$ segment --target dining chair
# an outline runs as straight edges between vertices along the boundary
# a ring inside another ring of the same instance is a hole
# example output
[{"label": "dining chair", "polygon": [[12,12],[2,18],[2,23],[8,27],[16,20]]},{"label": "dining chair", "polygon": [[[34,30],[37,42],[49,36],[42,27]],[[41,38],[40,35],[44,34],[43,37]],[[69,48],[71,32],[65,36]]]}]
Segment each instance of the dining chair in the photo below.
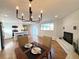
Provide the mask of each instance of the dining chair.
[{"label": "dining chair", "polygon": [[29,42],[28,37],[29,36],[25,36],[21,35],[23,36],[18,36],[18,39],[17,39],[19,46],[22,46]]},{"label": "dining chair", "polygon": [[[46,57],[48,59],[48,55],[50,54],[50,56],[51,56],[51,42],[52,42],[52,37],[44,36],[43,37],[39,37],[39,43],[42,44],[43,46],[46,46],[48,48],[49,51],[48,51],[48,53],[46,54],[46,56],[42,57],[45,58]],[[51,58],[51,57],[50,58]]]}]

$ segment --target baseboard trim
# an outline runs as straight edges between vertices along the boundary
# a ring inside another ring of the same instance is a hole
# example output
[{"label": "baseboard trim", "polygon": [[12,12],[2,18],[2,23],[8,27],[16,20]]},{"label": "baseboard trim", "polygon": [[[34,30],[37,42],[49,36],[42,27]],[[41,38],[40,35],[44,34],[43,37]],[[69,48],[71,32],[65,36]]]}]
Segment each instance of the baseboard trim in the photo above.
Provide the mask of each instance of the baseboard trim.
[{"label": "baseboard trim", "polygon": [[74,51],[74,50],[73,46],[64,40],[62,39],[58,39],[56,40],[65,51],[67,54],[68,54]]}]

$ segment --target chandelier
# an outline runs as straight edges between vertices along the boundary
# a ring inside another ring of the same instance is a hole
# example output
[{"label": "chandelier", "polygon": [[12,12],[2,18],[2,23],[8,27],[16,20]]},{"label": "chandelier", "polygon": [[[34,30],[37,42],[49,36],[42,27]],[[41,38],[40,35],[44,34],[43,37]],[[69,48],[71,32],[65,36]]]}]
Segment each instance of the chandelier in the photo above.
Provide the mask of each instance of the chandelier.
[{"label": "chandelier", "polygon": [[38,17],[38,20],[34,21],[33,18],[32,12],[33,14],[31,6],[32,0],[29,0],[29,19],[25,19],[24,17],[24,13],[23,12],[20,18],[19,15],[19,7],[17,5],[16,10],[16,18],[22,20],[22,21],[31,22],[40,22],[42,19],[42,15],[43,11],[41,9],[40,14]]}]

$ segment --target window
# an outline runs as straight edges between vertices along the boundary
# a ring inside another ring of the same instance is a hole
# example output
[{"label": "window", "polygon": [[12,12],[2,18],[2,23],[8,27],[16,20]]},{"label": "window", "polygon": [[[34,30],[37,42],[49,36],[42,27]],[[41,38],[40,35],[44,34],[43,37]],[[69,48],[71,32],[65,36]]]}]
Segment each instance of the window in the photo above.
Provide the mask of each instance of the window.
[{"label": "window", "polygon": [[41,24],[41,30],[54,30],[54,24],[52,23],[44,23],[46,24]]}]

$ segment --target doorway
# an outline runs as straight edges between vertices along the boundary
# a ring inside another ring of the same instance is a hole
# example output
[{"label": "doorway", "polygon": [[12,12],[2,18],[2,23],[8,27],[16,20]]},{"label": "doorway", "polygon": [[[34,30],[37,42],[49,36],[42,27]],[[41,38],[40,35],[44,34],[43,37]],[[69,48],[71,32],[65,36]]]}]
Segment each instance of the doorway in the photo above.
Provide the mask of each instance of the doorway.
[{"label": "doorway", "polygon": [[33,41],[39,42],[38,41],[38,26],[37,25],[33,25],[32,28],[32,37]]}]

